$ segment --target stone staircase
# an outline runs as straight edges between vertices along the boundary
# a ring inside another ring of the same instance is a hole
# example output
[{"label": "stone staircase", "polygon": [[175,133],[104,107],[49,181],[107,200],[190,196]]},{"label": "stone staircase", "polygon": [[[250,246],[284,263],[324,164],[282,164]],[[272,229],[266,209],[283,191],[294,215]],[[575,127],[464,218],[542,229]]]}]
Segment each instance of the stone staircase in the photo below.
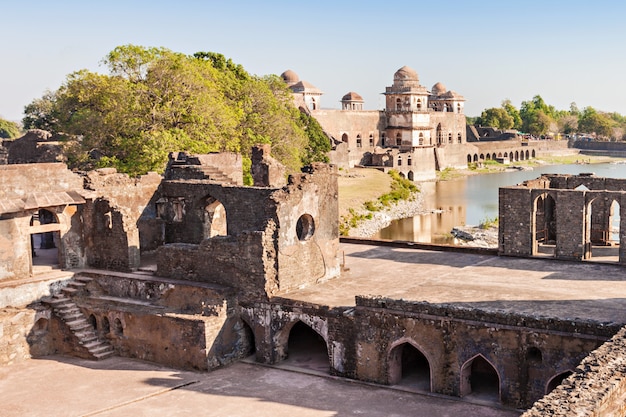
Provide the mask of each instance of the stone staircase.
[{"label": "stone staircase", "polygon": [[44,301],[52,308],[55,315],[63,321],[77,339],[79,344],[86,350],[91,358],[97,360],[105,359],[114,355],[114,348],[108,343],[99,339],[95,330],[81,311],[78,306],[72,299],[72,297],[79,294],[84,291],[88,282],[92,280],[91,278],[78,276],[68,283],[66,287],[62,289],[60,293],[54,295],[49,299]]},{"label": "stone staircase", "polygon": [[217,168],[210,166],[200,166],[195,169],[202,172],[206,178],[210,179],[210,180],[222,183],[228,184],[232,184],[234,182],[230,178]]}]

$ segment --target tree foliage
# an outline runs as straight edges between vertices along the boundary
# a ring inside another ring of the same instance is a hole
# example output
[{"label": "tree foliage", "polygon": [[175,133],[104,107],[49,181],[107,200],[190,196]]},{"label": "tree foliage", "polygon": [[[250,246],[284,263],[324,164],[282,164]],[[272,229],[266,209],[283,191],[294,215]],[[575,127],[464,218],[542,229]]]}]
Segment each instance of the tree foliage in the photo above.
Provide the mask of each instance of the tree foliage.
[{"label": "tree foliage", "polygon": [[215,52],[199,52],[191,56],[160,48],[148,48],[132,45],[118,46],[103,61],[110,73],[105,75],[83,70],[68,75],[66,81],[57,91],[48,93],[25,107],[24,127],[42,128],[64,136],[67,140],[68,159],[74,168],[113,166],[122,172],[137,175],[150,171],[160,172],[164,169],[168,153],[174,151],[201,153],[231,150],[249,158],[252,146],[258,143],[271,143],[273,155],[292,172],[299,170],[303,160],[309,161],[307,128],[293,104],[290,92],[278,76],[259,77],[248,74],[242,66]]},{"label": "tree foliage", "polygon": [[18,124],[4,119],[0,118],[0,139],[9,139],[16,138],[20,136],[21,130]]},{"label": "tree foliage", "polygon": [[503,108],[491,108],[484,110],[481,114],[479,124],[483,126],[487,126],[492,127],[498,129],[504,129],[504,130],[512,128],[514,125],[514,120],[507,111]]}]

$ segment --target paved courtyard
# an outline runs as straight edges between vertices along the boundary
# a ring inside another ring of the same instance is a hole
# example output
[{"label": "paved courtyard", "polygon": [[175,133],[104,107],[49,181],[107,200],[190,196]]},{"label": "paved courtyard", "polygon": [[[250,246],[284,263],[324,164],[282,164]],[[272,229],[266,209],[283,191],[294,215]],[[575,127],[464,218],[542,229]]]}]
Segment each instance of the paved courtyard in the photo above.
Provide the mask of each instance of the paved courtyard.
[{"label": "paved courtyard", "polygon": [[432,251],[379,246],[341,243],[339,253],[345,253],[346,265],[350,270],[341,277],[318,285],[290,292],[283,297],[329,306],[354,306],[356,295],[372,295],[412,301],[426,301],[432,303],[447,303],[481,309],[542,316],[555,318],[593,320],[626,324],[626,271],[624,266],[583,262],[568,262],[549,259],[532,259],[471,254],[467,253]]},{"label": "paved courtyard", "polygon": [[34,359],[0,368],[0,391],[2,395],[0,414],[4,417],[45,416],[204,416],[313,417],[350,416],[397,417],[407,416],[442,417],[464,416],[501,417],[519,416],[522,412],[469,403],[444,397],[422,395],[326,377],[317,376],[242,362],[208,373],[180,371],[145,362],[117,357],[98,362],[60,356],[55,356],[42,359]]}]

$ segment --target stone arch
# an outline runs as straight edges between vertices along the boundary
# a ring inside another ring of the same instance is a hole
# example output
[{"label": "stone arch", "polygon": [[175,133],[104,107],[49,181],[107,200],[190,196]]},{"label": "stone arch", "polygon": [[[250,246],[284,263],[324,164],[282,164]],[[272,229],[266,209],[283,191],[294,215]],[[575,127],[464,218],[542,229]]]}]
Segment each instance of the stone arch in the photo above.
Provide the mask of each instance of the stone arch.
[{"label": "stone arch", "polygon": [[408,155],[407,156],[407,166],[412,166],[412,158],[410,154]]},{"label": "stone arch", "polygon": [[362,137],[360,133],[356,135],[356,147],[361,148],[362,146]]},{"label": "stone arch", "polygon": [[400,147],[401,145],[402,147],[402,136],[401,132],[398,132],[396,135],[396,146]]},{"label": "stone arch", "polygon": [[448,133],[448,144],[452,144],[453,140],[453,138],[452,133]]},{"label": "stone arch", "polygon": [[473,158],[473,162],[478,162],[478,154],[474,154]]},{"label": "stone arch", "polygon": [[399,176],[402,178],[406,178],[405,174],[403,173],[405,172],[399,172]]},{"label": "stone arch", "polygon": [[402,102],[401,98],[397,97],[395,102],[396,110],[397,111],[402,110]]},{"label": "stone arch", "polygon": [[443,144],[443,133],[442,129],[441,124],[438,124],[436,129],[436,133],[437,145],[439,145]]},{"label": "stone arch", "polygon": [[555,256],[556,250],[556,238],[557,234],[556,225],[556,202],[551,193],[543,193],[535,198],[533,202],[533,246],[532,255],[539,255]]},{"label": "stone arch", "polygon": [[341,138],[342,142],[347,143],[348,143],[349,139],[348,135],[346,134],[348,133],[343,133]]},{"label": "stone arch", "polygon": [[422,107],[422,102],[420,98],[419,97],[416,101],[416,107],[418,111],[421,111]]},{"label": "stone arch", "polygon": [[457,135],[457,143],[460,144],[462,143],[462,134],[459,132]]},{"label": "stone arch", "polygon": [[529,152],[527,149],[525,152],[525,158],[528,159],[529,159]]},{"label": "stone arch", "polygon": [[407,175],[408,179],[412,181],[414,180],[414,175],[413,171],[409,171]]},{"label": "stone arch", "polygon": [[493,154],[492,152],[492,158],[490,159],[495,160],[497,159],[497,157],[495,151]]},{"label": "stone arch", "polygon": [[212,238],[216,236],[227,236],[228,234],[227,219],[226,210],[223,204],[215,198],[211,196],[206,196],[204,203],[205,204],[204,211],[204,220],[203,224],[204,232],[204,238]]},{"label": "stone arch", "polygon": [[393,343],[389,348],[387,356],[389,383],[393,385],[407,385],[425,391],[432,392],[432,380],[431,361],[421,347],[414,341],[408,338],[403,338]]},{"label": "stone arch", "polygon": [[370,147],[374,147],[374,138],[373,134],[370,134],[369,137],[369,145]]},{"label": "stone arch", "polygon": [[517,151],[516,150],[514,155],[515,161],[519,161],[519,152]]},{"label": "stone arch", "polygon": [[293,365],[325,372],[329,372],[330,367],[329,362],[328,347],[326,339],[319,333],[311,327],[300,320],[297,320],[291,324],[287,334],[286,352],[287,362]]},{"label": "stone arch", "polygon": [[470,163],[472,162],[472,156],[473,155],[469,154],[467,156],[467,162]]},{"label": "stone arch", "polygon": [[105,335],[106,334],[110,333],[110,322],[107,316],[104,316],[102,319],[102,331]]},{"label": "stone arch", "polygon": [[525,158],[525,152],[522,150],[519,155],[520,155],[520,160],[524,160]]},{"label": "stone arch", "polygon": [[312,110],[316,110],[317,108],[317,104],[316,99],[315,97],[311,97],[311,102]]},{"label": "stone arch", "polygon": [[491,160],[491,156],[488,152],[486,155],[486,160]]},{"label": "stone arch", "polygon": [[402,156],[400,155],[398,155],[397,164],[397,166],[402,166]]},{"label": "stone arch", "polygon": [[463,364],[461,371],[460,396],[466,396],[471,394],[483,399],[500,401],[500,383],[501,379],[499,374],[494,365],[481,354],[477,354]]},{"label": "stone arch", "polygon": [[418,138],[419,142],[418,142],[420,146],[423,145],[424,145],[424,134],[421,132],[420,131]]},{"label": "stone arch", "polygon": [[90,314],[87,321],[96,332],[98,329],[97,319],[96,318],[94,314]]},{"label": "stone arch", "polygon": [[486,160],[485,159],[485,155],[484,154],[480,154],[479,156],[479,160],[482,161]]},{"label": "stone arch", "polygon": [[536,153],[534,149],[533,149],[531,153],[531,157],[534,159],[536,157]]},{"label": "stone arch", "polygon": [[124,330],[123,325],[120,319],[116,317],[114,320],[114,324],[113,328],[114,332],[117,336],[122,336],[124,332]]},{"label": "stone arch", "polygon": [[555,375],[551,378],[549,380],[546,385],[545,390],[545,394],[547,395],[563,382],[566,378],[573,374],[573,371],[569,370],[568,370]]}]

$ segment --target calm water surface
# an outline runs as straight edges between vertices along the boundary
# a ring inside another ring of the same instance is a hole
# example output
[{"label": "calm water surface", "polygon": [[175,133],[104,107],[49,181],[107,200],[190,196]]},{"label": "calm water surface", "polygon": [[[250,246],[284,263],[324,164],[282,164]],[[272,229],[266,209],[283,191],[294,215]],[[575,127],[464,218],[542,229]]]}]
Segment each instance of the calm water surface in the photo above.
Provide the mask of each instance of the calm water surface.
[{"label": "calm water surface", "polygon": [[498,217],[498,191],[499,187],[515,185],[527,180],[537,178],[542,174],[576,174],[593,172],[598,177],[626,178],[626,164],[612,164],[606,163],[584,165],[577,164],[546,166],[535,167],[533,171],[518,171],[469,176],[457,180],[434,183],[422,183],[420,188],[424,196],[425,208],[433,212],[431,213],[394,221],[391,225],[377,233],[374,238],[412,241],[428,243],[452,243],[452,239],[449,235],[452,227],[466,225],[479,225],[483,220]]}]

